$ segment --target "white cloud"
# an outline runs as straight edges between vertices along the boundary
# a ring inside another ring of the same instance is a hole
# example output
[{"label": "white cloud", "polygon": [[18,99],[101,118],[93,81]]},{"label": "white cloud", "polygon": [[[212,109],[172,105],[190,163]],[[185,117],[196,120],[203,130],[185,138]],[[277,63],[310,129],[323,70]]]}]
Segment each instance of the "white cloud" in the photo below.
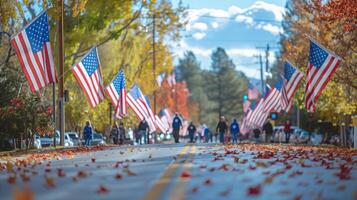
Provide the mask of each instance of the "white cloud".
[{"label": "white cloud", "polygon": [[254,24],[253,18],[248,16],[242,15],[237,15],[235,19],[235,21],[239,22],[243,22],[247,24],[252,25]]},{"label": "white cloud", "polygon": [[277,21],[281,21],[283,20],[283,16],[285,12],[285,8],[278,6],[274,4],[267,3],[262,1],[258,1],[256,2],[248,8],[246,9],[249,10],[260,9],[265,10],[274,14],[276,22]]},{"label": "white cloud", "polygon": [[206,33],[202,32],[198,32],[194,34],[193,33],[193,37],[197,40],[200,40],[204,38],[206,35]]},{"label": "white cloud", "polygon": [[219,26],[218,22],[212,22],[211,25],[214,29],[217,29]]},{"label": "white cloud", "polygon": [[208,28],[206,23],[200,22],[196,22],[198,23],[194,23],[191,28],[194,29],[196,29],[202,31],[206,31],[207,29]]},{"label": "white cloud", "polygon": [[265,31],[269,32],[274,35],[279,35],[277,34],[283,33],[283,29],[280,27],[270,24],[258,24],[256,27],[256,28],[265,30]]}]

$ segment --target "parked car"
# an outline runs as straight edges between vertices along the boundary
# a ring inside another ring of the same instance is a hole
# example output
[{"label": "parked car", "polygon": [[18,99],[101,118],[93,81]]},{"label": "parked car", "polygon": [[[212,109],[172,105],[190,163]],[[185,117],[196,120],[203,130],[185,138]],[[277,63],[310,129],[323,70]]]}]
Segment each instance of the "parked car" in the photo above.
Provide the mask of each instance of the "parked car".
[{"label": "parked car", "polygon": [[[53,146],[54,142],[54,137],[46,134],[45,136],[40,136],[39,134],[35,134],[35,140],[34,144],[36,148],[41,148],[46,147]],[[74,143],[71,138],[69,134],[67,133],[65,133],[64,136],[64,147],[73,147],[74,145]],[[57,130],[55,134],[56,144],[58,147],[60,144],[60,134],[58,130]]]},{"label": "parked car", "polygon": [[106,144],[104,136],[102,134],[94,132],[92,138],[92,143],[90,144],[95,145],[102,145]]},{"label": "parked car", "polygon": [[73,146],[79,146],[80,144],[80,139],[77,133],[75,132],[65,132],[67,133],[64,133],[68,135],[70,139],[73,144]]}]

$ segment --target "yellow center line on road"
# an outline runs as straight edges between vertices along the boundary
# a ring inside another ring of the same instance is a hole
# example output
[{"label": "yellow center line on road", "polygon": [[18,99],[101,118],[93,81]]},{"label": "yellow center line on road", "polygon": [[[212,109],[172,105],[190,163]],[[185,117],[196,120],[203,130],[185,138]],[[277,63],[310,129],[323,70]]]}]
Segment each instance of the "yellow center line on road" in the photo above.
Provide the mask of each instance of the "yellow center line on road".
[{"label": "yellow center line on road", "polygon": [[[172,191],[169,196],[169,200],[183,200],[185,199],[186,189],[186,183],[191,179],[183,178],[179,176],[180,177],[177,177],[176,185],[174,186]],[[192,166],[192,160],[196,151],[196,146],[192,146],[191,150],[188,157],[185,161],[185,162],[183,166],[183,171],[189,172],[191,170]]]},{"label": "yellow center line on road", "polygon": [[191,146],[187,145],[185,145],[185,146],[182,151],[181,151],[177,157],[175,162],[172,163],[167,167],[165,171],[159,179],[155,184],[144,196],[142,200],[154,200],[159,199],[160,196],[164,190],[168,185],[174,173],[178,167],[179,166],[177,162],[180,159],[188,152]]}]

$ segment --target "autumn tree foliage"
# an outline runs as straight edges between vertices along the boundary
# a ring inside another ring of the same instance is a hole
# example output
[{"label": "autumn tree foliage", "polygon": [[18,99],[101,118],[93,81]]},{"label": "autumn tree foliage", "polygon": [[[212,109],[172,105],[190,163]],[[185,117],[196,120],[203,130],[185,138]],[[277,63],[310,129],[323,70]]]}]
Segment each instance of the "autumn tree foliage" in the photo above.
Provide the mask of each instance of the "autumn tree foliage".
[{"label": "autumn tree foliage", "polygon": [[163,82],[161,87],[157,94],[157,102],[158,106],[164,108],[168,108],[173,112],[177,112],[182,115],[185,119],[191,119],[189,108],[189,101],[188,94],[189,96],[189,91],[187,87],[187,83],[183,81],[184,82],[178,82],[174,85],[170,85],[167,80],[163,81]]},{"label": "autumn tree foliage", "polygon": [[[306,72],[309,55],[309,39],[313,38],[319,43],[343,59],[341,64],[317,102],[318,111],[314,113],[303,113],[304,119],[309,118],[309,123],[317,123],[318,119],[326,122],[336,124],[344,122],[348,124],[352,115],[356,114],[357,110],[357,80],[356,55],[357,38],[356,19],[356,1],[348,0],[337,0],[325,1],[317,0],[311,1],[305,0],[287,1],[285,17],[283,23],[284,32],[281,36],[281,48],[278,60],[273,70],[274,77],[279,77],[283,70],[283,61],[289,60],[302,71]],[[303,111],[304,87],[303,83],[299,88],[294,99],[295,106]]]}]

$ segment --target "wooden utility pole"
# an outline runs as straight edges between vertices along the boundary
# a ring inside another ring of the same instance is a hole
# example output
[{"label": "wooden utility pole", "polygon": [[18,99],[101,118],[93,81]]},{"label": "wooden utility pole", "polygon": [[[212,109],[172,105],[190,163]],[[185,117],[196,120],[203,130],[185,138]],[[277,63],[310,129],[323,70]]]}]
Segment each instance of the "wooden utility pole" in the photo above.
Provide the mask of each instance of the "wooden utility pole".
[{"label": "wooden utility pole", "polygon": [[[155,13],[153,13],[153,30],[152,28],[153,39],[152,43],[153,47],[153,88],[155,88],[156,74],[156,59],[155,42],[156,37],[155,30],[156,25],[155,22]],[[156,113],[156,90],[154,90],[153,95],[153,111],[155,115]]]},{"label": "wooden utility pole", "polygon": [[264,93],[264,78],[263,65],[262,56],[260,53],[259,57],[260,69],[261,83],[261,91],[263,95]]},{"label": "wooden utility pole", "polygon": [[63,31],[63,24],[64,4],[64,0],[58,0],[59,4],[59,10],[58,31],[58,40],[59,44],[58,44],[59,74],[59,115],[60,141],[60,145],[64,147],[64,136],[65,126],[64,99],[64,52]]}]

